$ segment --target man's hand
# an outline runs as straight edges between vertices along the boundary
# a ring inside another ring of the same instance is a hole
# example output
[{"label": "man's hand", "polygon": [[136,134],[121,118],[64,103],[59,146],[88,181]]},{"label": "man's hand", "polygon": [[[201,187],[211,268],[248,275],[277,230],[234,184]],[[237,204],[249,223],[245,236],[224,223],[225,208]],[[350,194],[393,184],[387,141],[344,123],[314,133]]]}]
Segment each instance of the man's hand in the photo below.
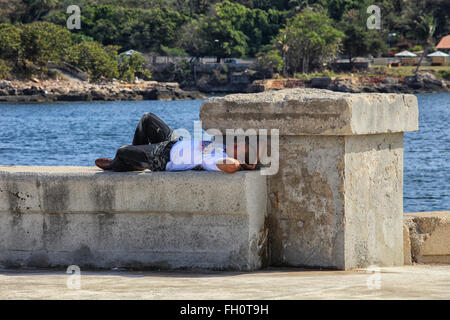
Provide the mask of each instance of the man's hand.
[{"label": "man's hand", "polygon": [[216,165],[220,170],[225,172],[228,173],[233,173],[240,170],[241,168],[240,162],[232,158],[225,158],[220,160],[216,163]]},{"label": "man's hand", "polygon": [[252,170],[254,170],[256,168],[256,164],[243,164],[241,165],[243,169]]}]

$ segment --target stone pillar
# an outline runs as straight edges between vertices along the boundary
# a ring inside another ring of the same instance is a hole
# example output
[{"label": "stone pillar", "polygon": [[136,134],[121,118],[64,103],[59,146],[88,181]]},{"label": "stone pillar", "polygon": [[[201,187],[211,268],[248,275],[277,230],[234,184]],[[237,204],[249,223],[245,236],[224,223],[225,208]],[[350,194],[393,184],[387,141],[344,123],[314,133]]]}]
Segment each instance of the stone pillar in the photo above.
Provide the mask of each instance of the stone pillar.
[{"label": "stone pillar", "polygon": [[201,108],[200,115],[205,130],[215,128],[223,132],[227,129],[279,129],[279,172],[269,177],[269,222],[271,253],[271,264],[275,266],[300,266],[348,269],[372,265],[391,266],[403,264],[403,132],[418,130],[418,109],[416,97],[412,95],[392,94],[351,94],[312,89],[288,89],[254,94],[240,94],[208,99]]}]

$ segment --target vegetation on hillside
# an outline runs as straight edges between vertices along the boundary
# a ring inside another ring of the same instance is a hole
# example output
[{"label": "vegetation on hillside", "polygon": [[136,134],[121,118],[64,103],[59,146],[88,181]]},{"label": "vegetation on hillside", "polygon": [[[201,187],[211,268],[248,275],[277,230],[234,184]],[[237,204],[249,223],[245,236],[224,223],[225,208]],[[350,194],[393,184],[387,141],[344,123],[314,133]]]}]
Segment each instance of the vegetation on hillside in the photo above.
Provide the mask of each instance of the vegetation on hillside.
[{"label": "vegetation on hillside", "polygon": [[[344,54],[353,61],[354,57],[369,54],[376,56],[387,54],[387,33],[397,33],[391,41],[398,43],[408,41],[425,52],[439,39],[450,32],[449,24],[450,2],[446,0],[239,0],[232,1],[202,0],[31,0],[0,0],[0,77],[7,77],[10,72],[23,75],[45,72],[45,66],[48,61],[66,61],[90,73],[92,79],[107,78],[121,78],[130,82],[136,74],[150,76],[143,69],[144,62],[136,57],[119,57],[118,53],[131,49],[166,55],[177,55],[197,57],[212,56],[219,58],[236,57],[256,57],[255,66],[256,72],[260,74],[279,72],[285,75],[321,70],[325,64],[338,54]],[[69,31],[66,27],[67,7],[75,3],[81,7],[81,29]],[[374,4],[381,8],[381,30],[369,30],[366,25],[368,16],[367,7]],[[179,75],[192,67],[184,62]]]}]

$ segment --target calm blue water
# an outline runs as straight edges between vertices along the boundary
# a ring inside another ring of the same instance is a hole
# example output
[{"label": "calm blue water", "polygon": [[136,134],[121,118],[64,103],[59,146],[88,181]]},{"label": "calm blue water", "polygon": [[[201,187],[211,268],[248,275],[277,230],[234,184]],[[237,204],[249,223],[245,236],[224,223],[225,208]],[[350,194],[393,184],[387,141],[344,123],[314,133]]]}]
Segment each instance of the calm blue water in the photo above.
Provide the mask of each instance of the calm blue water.
[{"label": "calm blue water", "polygon": [[[202,101],[146,101],[32,104],[0,104],[0,165],[73,165],[90,166],[97,157],[113,157],[118,146],[131,143],[135,128],[142,114],[146,112],[153,112],[164,120],[173,128],[184,128],[193,133],[194,120],[198,120],[199,111]],[[420,112],[420,132],[405,133],[404,203],[405,212],[445,210],[450,210],[450,93],[418,95]]]},{"label": "calm blue water", "polygon": [[419,131],[413,132],[405,133],[404,144],[404,211],[407,212],[450,210],[450,93],[442,93],[438,94],[425,94],[417,95],[419,103]]}]

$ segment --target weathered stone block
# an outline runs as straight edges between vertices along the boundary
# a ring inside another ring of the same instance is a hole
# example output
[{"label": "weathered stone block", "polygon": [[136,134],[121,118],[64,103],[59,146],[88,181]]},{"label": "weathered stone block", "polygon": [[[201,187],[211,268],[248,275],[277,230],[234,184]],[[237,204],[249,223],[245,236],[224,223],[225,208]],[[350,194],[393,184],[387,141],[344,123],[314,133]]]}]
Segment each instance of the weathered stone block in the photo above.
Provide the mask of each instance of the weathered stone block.
[{"label": "weathered stone block", "polygon": [[430,263],[437,263],[450,264],[450,211],[446,212],[429,212],[407,213],[404,217],[404,224],[409,236],[410,250],[410,255],[412,262],[429,264]]},{"label": "weathered stone block", "polygon": [[286,89],[255,94],[236,94],[223,97],[210,98],[204,103],[200,111],[200,116],[204,128],[215,128],[221,130],[237,128],[270,129],[280,129],[280,135],[332,135],[337,136],[403,132],[418,130],[418,112],[417,99],[414,95],[392,94],[361,94],[343,93],[317,89]]},{"label": "weathered stone block", "polygon": [[251,270],[260,268],[267,259],[267,230],[266,223],[267,201],[266,179],[257,172],[241,172],[232,175],[214,172],[138,172],[122,173],[104,172],[98,169],[83,167],[0,167],[0,265],[19,267],[48,267],[76,265],[83,267],[110,268],[115,267],[175,269],[181,268],[234,269]]},{"label": "weathered stone block", "polygon": [[381,94],[349,94],[309,89],[292,89],[253,94],[243,94],[209,99],[203,104],[200,114],[204,129],[220,129],[223,133],[227,129],[279,129],[279,172],[269,177],[271,262],[275,265],[320,267],[348,269],[376,264],[382,266],[403,265],[403,239],[402,226],[403,204],[403,131],[418,130],[418,110],[416,97],[409,95]]},{"label": "weathered stone block", "polygon": [[404,265],[412,265],[411,246],[410,236],[409,229],[406,225],[405,223],[403,226],[403,231],[404,251]]}]

